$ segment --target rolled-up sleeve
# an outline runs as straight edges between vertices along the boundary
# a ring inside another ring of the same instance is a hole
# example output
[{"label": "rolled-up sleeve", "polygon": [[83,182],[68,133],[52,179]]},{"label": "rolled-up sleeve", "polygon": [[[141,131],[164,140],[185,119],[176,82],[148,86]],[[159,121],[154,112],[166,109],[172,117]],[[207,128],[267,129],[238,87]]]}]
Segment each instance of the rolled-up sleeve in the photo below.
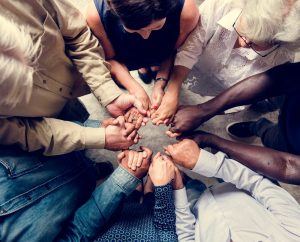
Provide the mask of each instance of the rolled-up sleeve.
[{"label": "rolled-up sleeve", "polygon": [[203,47],[205,39],[205,31],[202,26],[201,23],[201,17],[196,27],[184,43],[177,51],[177,52],[174,65],[177,66],[183,66],[189,69],[193,69],[192,68],[197,62],[199,57],[202,53],[203,51]]},{"label": "rolled-up sleeve", "polygon": [[112,79],[109,70],[109,64],[104,61],[104,52],[95,36],[91,32],[91,31],[87,25],[86,21],[78,9],[75,8],[69,0],[51,0],[52,3],[57,15],[57,21],[65,42],[66,50],[67,55],[68,55],[89,86],[91,90],[98,100],[105,106],[118,97],[122,92]]}]

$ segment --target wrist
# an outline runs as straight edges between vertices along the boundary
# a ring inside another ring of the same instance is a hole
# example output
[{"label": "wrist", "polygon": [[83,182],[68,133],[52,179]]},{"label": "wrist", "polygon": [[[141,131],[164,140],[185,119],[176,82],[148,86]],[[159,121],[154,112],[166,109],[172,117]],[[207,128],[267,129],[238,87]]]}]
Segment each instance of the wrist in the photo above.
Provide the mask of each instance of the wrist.
[{"label": "wrist", "polygon": [[140,84],[136,83],[137,84],[132,85],[127,89],[129,93],[134,95],[138,92],[144,91],[144,89]]},{"label": "wrist", "polygon": [[155,82],[154,86],[158,88],[164,89],[167,83],[166,81],[162,80],[159,80],[155,81]]}]

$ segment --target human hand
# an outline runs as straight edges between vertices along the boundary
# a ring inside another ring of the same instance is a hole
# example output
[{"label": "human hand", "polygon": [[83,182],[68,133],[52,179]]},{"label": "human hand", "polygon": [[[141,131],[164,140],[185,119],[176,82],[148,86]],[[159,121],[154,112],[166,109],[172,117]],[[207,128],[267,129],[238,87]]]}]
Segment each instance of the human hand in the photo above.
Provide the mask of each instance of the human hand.
[{"label": "human hand", "polygon": [[152,162],[149,168],[149,172],[148,173],[152,181],[155,186],[162,186],[167,184],[174,178],[175,172],[175,167],[171,159],[166,156],[162,155],[161,155],[159,151],[153,158]]},{"label": "human hand", "polygon": [[171,125],[170,129],[166,132],[169,137],[176,137],[180,135],[182,133],[186,131],[192,130],[196,128],[209,119],[207,112],[203,109],[201,105],[186,105],[184,106],[180,106],[177,111],[170,125]]},{"label": "human hand", "polygon": [[163,97],[161,104],[157,110],[153,113],[152,112],[151,117],[153,124],[157,125],[164,124],[162,123],[167,124],[172,117],[176,111],[178,103],[178,97],[177,93],[176,95],[172,93],[168,92],[167,91]]},{"label": "human hand", "polygon": [[178,167],[175,166],[175,174],[174,179],[172,184],[173,188],[173,190],[178,190],[183,188],[184,186],[182,176],[180,170],[179,171]]},{"label": "human hand", "polygon": [[195,166],[197,162],[198,158],[200,154],[200,150],[198,146],[195,141],[188,139],[184,139],[178,143],[164,147],[166,153],[171,156],[174,162],[188,169],[193,169]]},{"label": "human hand", "polygon": [[142,103],[133,95],[125,93],[123,93],[117,98],[109,104],[106,107],[106,108],[110,114],[114,117],[117,117],[125,114],[127,110],[133,106],[137,108],[137,109],[141,114],[145,115],[148,113],[147,112],[143,107]]},{"label": "human hand", "polygon": [[149,149],[145,147],[141,146],[141,151],[127,150],[124,151],[120,153],[117,157],[118,161],[121,162],[124,157],[127,156],[127,161],[128,167],[134,171],[139,167],[140,167],[143,161],[146,160],[150,160],[152,155],[152,151]]},{"label": "human hand", "polygon": [[125,117],[125,121],[130,123],[134,124],[136,129],[138,129],[143,125],[144,127],[148,121],[148,117],[146,117],[139,112],[135,107],[131,107],[127,112],[124,117]]},{"label": "human hand", "polygon": [[136,89],[131,93],[133,95],[141,102],[143,109],[147,111],[151,106],[151,102],[149,97],[143,88],[144,87],[140,87]]},{"label": "human hand", "polygon": [[136,130],[134,125],[129,123],[126,123],[123,116],[121,116],[114,120],[112,125],[108,125],[105,129],[105,149],[113,150],[117,150],[128,149],[130,146],[139,141],[140,137]]},{"label": "human hand", "polygon": [[115,118],[107,118],[109,119],[102,120],[100,127],[103,128],[105,128],[110,125],[113,125]]},{"label": "human hand", "polygon": [[161,103],[164,95],[164,88],[166,84],[166,81],[162,80],[158,81],[156,81],[153,88],[151,98],[152,102],[151,109],[157,110]]},{"label": "human hand", "polygon": [[118,160],[124,169],[125,169],[130,173],[136,177],[140,179],[144,177],[147,173],[150,165],[151,155],[152,157],[152,151],[149,149],[145,147],[141,147],[144,153],[145,151],[147,155],[145,158],[143,158],[141,165],[134,170],[130,168],[128,163],[130,162],[129,151],[130,150],[125,151],[124,154],[122,154],[123,152],[118,155]]}]

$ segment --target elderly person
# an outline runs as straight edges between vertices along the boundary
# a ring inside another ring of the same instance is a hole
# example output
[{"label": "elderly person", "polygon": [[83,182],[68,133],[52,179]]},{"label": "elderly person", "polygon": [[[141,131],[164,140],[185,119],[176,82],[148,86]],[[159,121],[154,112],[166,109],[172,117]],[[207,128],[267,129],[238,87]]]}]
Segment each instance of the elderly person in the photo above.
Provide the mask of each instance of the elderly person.
[{"label": "elderly person", "polygon": [[197,144],[191,140],[185,139],[179,143],[167,146],[166,150],[171,156],[174,162],[190,170],[194,173],[209,177],[215,177],[223,179],[225,182],[211,187],[206,190],[204,184],[194,181],[188,181],[185,188],[182,184],[180,189],[174,191],[175,208],[176,216],[176,228],[179,241],[211,241],[226,242],[231,241],[235,242],[242,241],[264,241],[281,242],[285,241],[294,242],[300,241],[300,207],[296,200],[285,190],[264,177],[249,169],[233,159],[229,159],[224,153],[219,152],[215,155],[198,148]]},{"label": "elderly person", "polygon": [[[197,6],[195,0],[129,0],[125,1],[119,0],[95,0],[91,2],[87,15],[87,21],[93,32],[98,38],[104,49],[106,58],[112,66],[111,72],[116,81],[126,88],[128,92],[134,95],[142,102],[145,109],[152,108],[156,109],[160,104],[164,93],[164,89],[169,78],[169,73],[173,66],[174,55],[177,47],[181,45],[196,25],[199,17]],[[137,69],[143,81],[149,83],[152,79],[156,79],[152,94],[152,104],[147,94],[142,86],[133,78],[129,72]]]},{"label": "elderly person", "polygon": [[175,67],[171,76],[166,93],[158,110],[151,116],[154,123],[159,124],[167,120],[176,112],[181,84],[185,80],[194,65],[197,70],[196,77],[191,79],[189,84],[192,88],[192,91],[199,92],[201,89],[201,81],[210,82],[214,85],[219,87],[219,92],[243,80],[248,77],[267,71],[273,67],[284,63],[293,61],[295,51],[299,46],[299,25],[300,15],[299,6],[300,4],[298,0],[274,0],[262,1],[256,0],[246,1],[242,0],[236,1],[228,0],[224,1],[218,0],[204,1],[199,8],[200,14],[200,19],[198,25],[185,42],[183,46],[178,50],[175,62]]}]

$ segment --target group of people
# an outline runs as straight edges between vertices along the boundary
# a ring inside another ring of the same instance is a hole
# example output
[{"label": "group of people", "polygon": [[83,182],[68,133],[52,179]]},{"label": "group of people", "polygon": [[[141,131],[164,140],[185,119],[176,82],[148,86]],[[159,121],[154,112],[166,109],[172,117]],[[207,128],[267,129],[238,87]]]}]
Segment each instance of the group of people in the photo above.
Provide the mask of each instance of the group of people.
[{"label": "group of people", "polygon": [[[295,54],[300,48],[300,0],[205,0],[198,9],[195,0],[95,0],[91,2],[85,19],[70,0],[18,0],[0,2],[0,189],[0,241],[235,241],[300,241],[300,207],[296,200],[275,181],[300,184],[300,135],[299,85],[300,64],[294,62]],[[265,147],[254,146],[232,141],[195,129],[206,121],[232,107],[253,103],[273,96],[281,96],[281,111],[277,125],[265,119],[231,124],[227,129],[231,135],[241,137],[260,136]],[[194,90],[201,89],[200,81],[204,80],[220,87],[222,91],[210,101],[196,105],[179,106],[180,87],[194,66],[199,70]],[[170,126],[167,135],[179,139],[178,143],[166,146],[161,153],[153,154],[146,146],[137,151],[128,148],[140,141],[139,128],[151,119],[154,124]],[[103,165],[97,175],[95,164],[83,154],[85,149],[123,150],[117,157],[119,165],[101,185],[96,186],[96,180],[108,167]],[[88,119],[89,115],[78,97],[91,91],[113,118],[101,121]],[[208,188],[200,181],[192,179],[180,172],[178,165],[203,176],[221,178],[224,182]],[[142,86],[129,73],[136,69],[144,83],[155,82],[150,99]],[[206,151],[205,146],[220,151],[215,154]],[[148,173],[146,183],[141,182]]]}]

